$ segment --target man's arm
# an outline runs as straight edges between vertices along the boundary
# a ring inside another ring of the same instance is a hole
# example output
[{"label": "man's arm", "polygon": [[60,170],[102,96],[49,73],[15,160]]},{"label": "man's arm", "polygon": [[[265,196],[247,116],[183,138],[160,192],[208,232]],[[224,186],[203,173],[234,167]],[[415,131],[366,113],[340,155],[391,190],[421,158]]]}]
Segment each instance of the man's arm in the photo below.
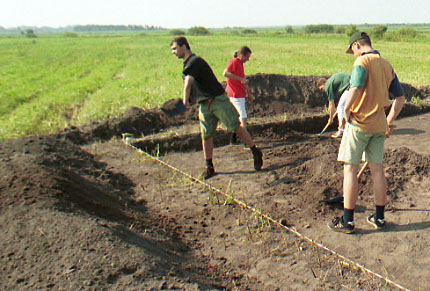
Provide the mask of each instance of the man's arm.
[{"label": "man's arm", "polygon": [[[396,98],[395,98],[394,102],[393,102],[389,113],[387,117],[387,122],[389,126],[393,124],[398,115],[402,109],[405,101],[405,96],[401,96]],[[386,138],[390,137],[391,134],[393,130],[394,129],[390,127],[386,133]]]},{"label": "man's arm", "polygon": [[249,81],[245,78],[240,77],[235,75],[230,71],[226,69],[225,69],[223,73],[223,76],[230,79],[239,81],[243,84],[247,84],[248,82]]},{"label": "man's arm", "polygon": [[348,94],[344,110],[344,118],[345,122],[343,121],[342,123],[344,124],[350,120],[350,116],[351,112],[350,110],[352,106],[356,100],[360,93],[361,89],[360,89],[356,87],[351,87],[348,92]]},{"label": "man's arm", "polygon": [[405,102],[404,90],[403,90],[402,86],[399,81],[397,75],[395,74],[394,78],[391,83],[389,89],[389,91],[395,98],[389,113],[387,117],[387,122],[389,126],[388,132],[387,130],[386,135],[387,139],[391,134],[393,130],[393,127],[390,127],[393,123],[402,109]]},{"label": "man's arm", "polygon": [[248,88],[248,84],[245,84],[245,90],[247,99],[249,104],[252,106],[254,101],[254,97],[251,89]]},{"label": "man's arm", "polygon": [[183,103],[187,109],[188,110],[190,109],[189,102],[189,100],[191,92],[192,84],[194,81],[194,77],[190,76],[192,75],[186,75],[184,81],[183,99]]},{"label": "man's arm", "polygon": [[336,113],[336,108],[334,102],[334,100],[330,100],[329,103],[329,122],[330,124],[333,123],[333,120]]}]

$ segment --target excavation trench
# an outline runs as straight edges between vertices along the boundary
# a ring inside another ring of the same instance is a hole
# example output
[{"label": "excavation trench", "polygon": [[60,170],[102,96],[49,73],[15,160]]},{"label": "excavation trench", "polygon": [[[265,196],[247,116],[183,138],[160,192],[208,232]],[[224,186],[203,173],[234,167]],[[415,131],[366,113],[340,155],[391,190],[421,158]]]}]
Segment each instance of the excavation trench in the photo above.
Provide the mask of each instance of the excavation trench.
[{"label": "excavation trench", "polygon": [[[318,136],[328,117],[324,110],[327,99],[313,86],[317,77],[269,75],[258,74],[250,77],[250,83],[255,93],[255,104],[251,111],[249,131],[264,154],[263,171],[254,172],[251,153],[239,145],[228,145],[229,133],[220,128],[215,138],[214,163],[218,174],[209,180],[211,185],[233,195],[257,211],[246,216],[241,210],[225,201],[211,200],[211,192],[144,159],[121,143],[121,133],[134,134],[133,144],[194,177],[198,177],[204,167],[197,117],[197,107],[193,107],[184,117],[168,119],[157,109],[146,110],[130,108],[120,116],[78,127],[70,127],[56,134],[9,140],[0,144],[0,207],[2,238],[0,242],[5,255],[0,258],[3,267],[1,289],[8,290],[65,289],[74,290],[87,286],[94,289],[148,289],[211,290],[215,289],[274,290],[289,287],[303,290],[316,289],[337,289],[342,285],[355,290],[383,290],[389,287],[349,268],[267,225],[263,229],[258,223],[259,214],[263,213],[336,251],[379,274],[387,274],[401,285],[417,290],[426,288],[422,279],[430,276],[428,261],[423,255],[430,253],[428,213],[430,213],[428,136],[429,106],[407,104],[401,116],[418,116],[399,119],[399,131],[389,140],[384,159],[388,184],[387,220],[389,224],[386,232],[375,232],[364,220],[373,209],[372,183],[369,171],[365,171],[359,182],[359,198],[356,214],[357,236],[348,236],[328,231],[326,225],[329,220],[342,212],[340,205],[327,206],[320,200],[342,194],[342,165],[336,161],[339,141],[329,137],[335,126],[324,136]],[[428,98],[428,87],[416,88],[405,84],[407,100],[413,97]]]}]

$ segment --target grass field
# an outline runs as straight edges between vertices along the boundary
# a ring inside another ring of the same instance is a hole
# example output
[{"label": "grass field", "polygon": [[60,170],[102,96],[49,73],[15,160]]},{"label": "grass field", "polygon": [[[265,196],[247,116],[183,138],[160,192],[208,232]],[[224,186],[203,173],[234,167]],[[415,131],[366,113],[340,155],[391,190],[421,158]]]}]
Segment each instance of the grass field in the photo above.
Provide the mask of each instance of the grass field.
[{"label": "grass field", "polygon": [[[169,47],[171,36],[156,34],[127,34],[123,35],[80,35],[76,38],[60,36],[44,36],[33,39],[21,37],[0,37],[0,140],[35,134],[52,132],[69,125],[81,125],[93,120],[119,115],[128,107],[152,108],[161,104],[168,99],[181,97],[182,87],[181,71],[183,62],[172,55]],[[267,73],[294,75],[329,75],[339,71],[350,72],[355,57],[344,53],[347,46],[347,37],[343,35],[284,35],[269,34],[253,36],[245,36],[230,34],[215,34],[217,35],[188,37],[193,52],[205,58],[212,67],[219,80],[223,81],[222,72],[236,48],[247,44],[253,51],[250,62],[245,65],[246,74]],[[381,52],[393,65],[401,81],[415,85],[430,85],[430,72],[427,67],[430,62],[430,38],[422,38],[400,42],[374,41],[373,46]]]}]

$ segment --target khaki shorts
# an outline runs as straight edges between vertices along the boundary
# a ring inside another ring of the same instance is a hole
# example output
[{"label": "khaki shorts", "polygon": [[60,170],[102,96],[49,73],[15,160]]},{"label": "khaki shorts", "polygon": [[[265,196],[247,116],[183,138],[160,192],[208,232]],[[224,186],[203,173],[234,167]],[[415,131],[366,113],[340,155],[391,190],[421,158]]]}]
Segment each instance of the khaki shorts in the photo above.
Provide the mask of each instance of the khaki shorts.
[{"label": "khaki shorts", "polygon": [[203,139],[205,140],[214,136],[218,125],[218,120],[226,127],[228,131],[233,131],[237,129],[240,125],[239,119],[239,115],[235,107],[231,103],[229,99],[226,94],[224,94],[213,98],[211,102],[207,101],[200,102],[199,116],[201,133]]},{"label": "khaki shorts", "polygon": [[344,162],[349,164],[358,165],[361,161],[364,152],[364,160],[370,163],[381,164],[383,159],[384,151],[385,132],[381,133],[365,133],[357,126],[351,123],[347,123],[342,139],[339,150],[338,161]]}]

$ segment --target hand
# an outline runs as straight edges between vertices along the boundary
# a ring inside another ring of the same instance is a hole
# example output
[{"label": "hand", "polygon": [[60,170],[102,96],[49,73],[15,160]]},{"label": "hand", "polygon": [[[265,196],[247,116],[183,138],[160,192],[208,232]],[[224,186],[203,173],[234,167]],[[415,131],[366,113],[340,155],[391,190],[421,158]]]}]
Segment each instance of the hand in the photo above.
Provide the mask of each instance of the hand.
[{"label": "hand", "polygon": [[344,114],[342,122],[342,125],[345,129],[345,125],[349,122],[351,113],[348,109],[348,111],[344,111]]},{"label": "hand", "polygon": [[189,106],[189,102],[188,101],[184,101],[183,99],[183,103],[187,111],[188,111],[192,108]]},{"label": "hand", "polygon": [[385,134],[386,138],[389,138],[391,136],[393,129],[394,128],[389,128],[386,132]]},{"label": "hand", "polygon": [[248,96],[248,100],[249,104],[253,104],[254,100],[254,98],[252,94],[249,94]]},{"label": "hand", "polygon": [[334,117],[330,116],[328,122],[328,124],[332,124],[333,122],[333,118]]},{"label": "hand", "polygon": [[244,79],[241,80],[241,82],[242,84],[247,85],[248,84],[248,80],[244,78]]},{"label": "hand", "polygon": [[391,135],[393,131],[396,126],[394,125],[389,125],[389,127],[385,134],[386,138],[389,138]]}]

